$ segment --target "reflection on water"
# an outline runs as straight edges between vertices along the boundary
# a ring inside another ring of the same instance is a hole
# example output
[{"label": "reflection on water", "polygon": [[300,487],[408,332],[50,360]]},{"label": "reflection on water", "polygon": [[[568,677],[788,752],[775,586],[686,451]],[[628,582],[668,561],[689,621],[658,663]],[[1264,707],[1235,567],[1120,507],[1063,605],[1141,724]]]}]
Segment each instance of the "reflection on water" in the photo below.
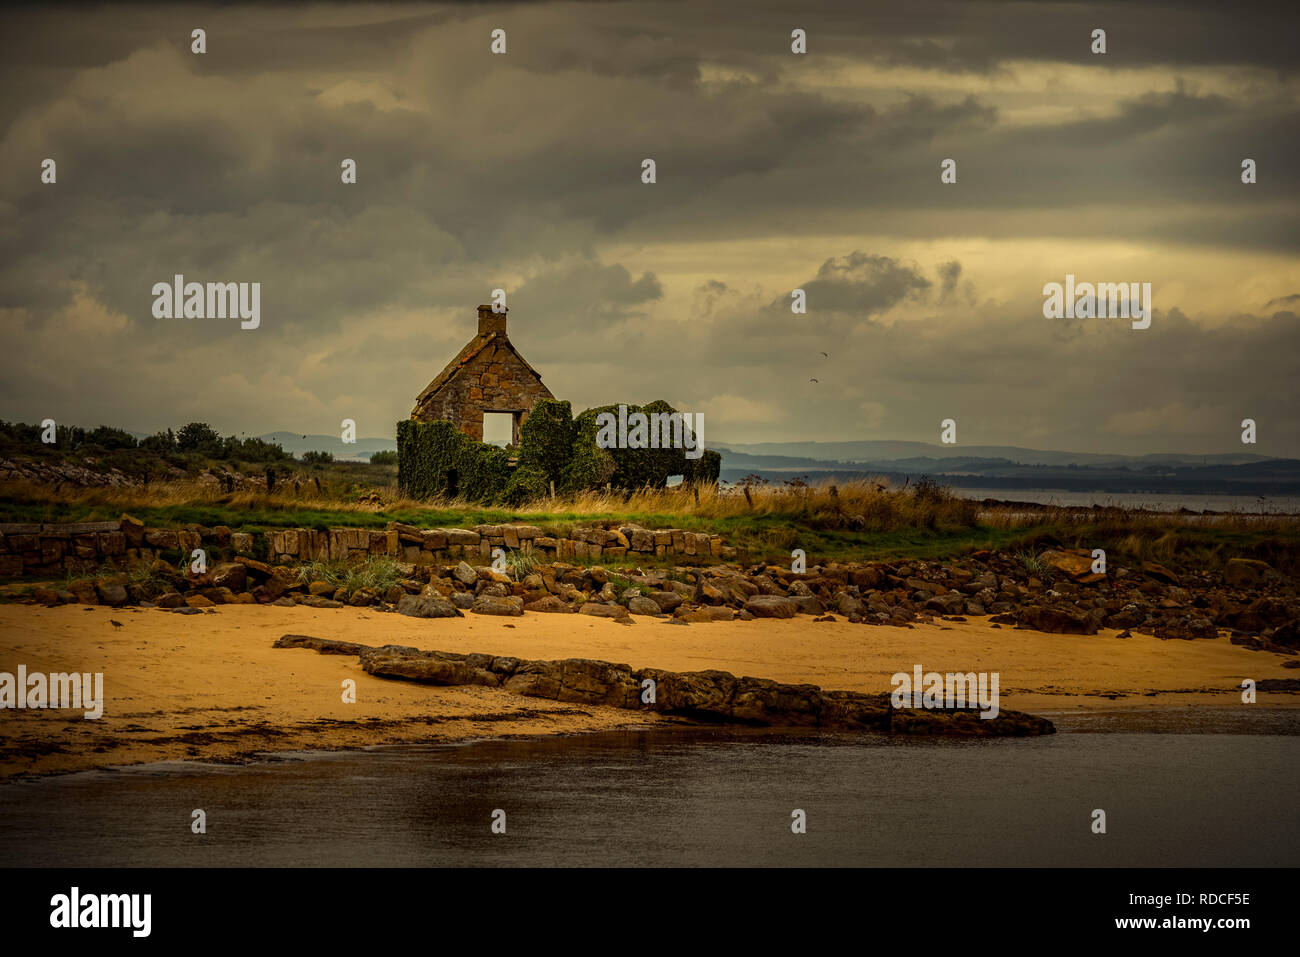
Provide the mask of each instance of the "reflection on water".
[{"label": "reflection on water", "polygon": [[[904,741],[880,736],[647,730],[572,737],[295,755],[250,766],[158,764],[115,772],[92,772],[0,786],[0,865],[352,866],[645,865],[1286,865],[1300,862],[1293,802],[1300,737],[1276,734],[1063,733],[1040,739],[988,741]],[[1108,834],[1093,835],[1089,827],[1093,808],[1107,810]],[[791,810],[807,811],[808,833],[791,834]],[[206,811],[208,834],[190,833],[191,810]],[[491,834],[492,811],[507,813],[507,834]]]}]

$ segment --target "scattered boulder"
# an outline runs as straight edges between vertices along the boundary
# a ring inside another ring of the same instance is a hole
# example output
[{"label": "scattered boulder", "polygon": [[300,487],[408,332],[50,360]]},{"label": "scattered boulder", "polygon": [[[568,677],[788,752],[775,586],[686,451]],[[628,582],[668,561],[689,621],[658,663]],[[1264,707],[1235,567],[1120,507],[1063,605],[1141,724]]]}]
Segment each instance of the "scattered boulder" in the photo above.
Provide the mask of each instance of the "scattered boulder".
[{"label": "scattered boulder", "polygon": [[581,606],[580,613],[586,615],[597,617],[616,619],[628,617],[628,609],[620,605],[596,602],[586,602]]},{"label": "scattered boulder", "polygon": [[656,603],[661,611],[665,613],[671,613],[682,604],[683,598],[674,591],[668,590],[651,592],[647,597]]},{"label": "scattered boulder", "polygon": [[1176,620],[1159,623],[1154,630],[1154,636],[1161,639],[1177,639],[1188,640],[1217,638],[1218,632],[1214,624],[1206,618],[1181,618]]},{"label": "scattered boulder", "polygon": [[715,620],[707,607],[695,608],[690,608],[683,606],[674,613],[676,620],[680,621],[687,624],[698,623],[710,623]]},{"label": "scattered boulder", "polygon": [[1154,580],[1168,584],[1175,585],[1181,584],[1180,578],[1173,572],[1164,566],[1152,561],[1148,561],[1143,563],[1141,567],[1143,572]]},{"label": "scattered boulder", "polygon": [[462,617],[462,612],[452,603],[443,598],[429,595],[403,595],[398,601],[396,607],[397,612],[404,615],[421,618],[439,618]]},{"label": "scattered boulder", "polygon": [[[1022,627],[1044,632],[1058,634],[1093,635],[1099,631],[1101,614],[1095,609],[1089,611],[1066,605],[1032,605],[1021,609],[1014,620]],[[996,616],[993,621],[1003,621],[1002,616]]]},{"label": "scattered boulder", "polygon": [[1226,563],[1223,574],[1225,583],[1232,587],[1251,587],[1282,577],[1265,562],[1257,560],[1241,558],[1232,558]]},{"label": "scattered boulder", "polygon": [[113,607],[119,607],[127,604],[130,599],[126,588],[123,584],[111,581],[97,581],[95,585],[95,591],[99,599],[99,603]]},{"label": "scattered boulder", "polygon": [[798,613],[799,609],[793,600],[786,597],[771,595],[757,595],[746,602],[744,606],[745,611],[756,617],[769,618],[794,618]]},{"label": "scattered boulder", "polygon": [[1269,635],[1269,639],[1272,644],[1288,649],[1300,649],[1300,620],[1292,620],[1279,626]]},{"label": "scattered boulder", "polygon": [[924,602],[924,609],[931,611],[935,611],[943,615],[953,615],[963,613],[966,603],[965,596],[958,593],[950,593],[932,596]]},{"label": "scattered boulder", "polygon": [[1060,549],[1049,549],[1038,556],[1039,560],[1059,573],[1080,584],[1090,584],[1105,581],[1107,575],[1092,571],[1094,559],[1090,551],[1085,549],[1072,550]]},{"label": "scattered boulder", "polygon": [[518,617],[523,614],[524,604],[522,598],[482,594],[473,599],[470,609],[473,613],[486,615]]},{"label": "scattered boulder", "polygon": [[548,595],[533,601],[525,603],[524,610],[529,612],[550,613],[571,613],[572,609],[561,599],[553,595]]},{"label": "scattered boulder", "polygon": [[245,589],[247,582],[248,569],[243,563],[224,563],[216,566],[212,572],[211,579],[214,586],[227,588],[234,592],[240,592]]},{"label": "scattered boulder", "polygon": [[843,616],[847,618],[860,617],[867,615],[867,608],[860,599],[842,590],[836,597],[836,610]]},{"label": "scattered boulder", "polygon": [[37,603],[48,606],[52,606],[59,603],[59,597],[57,592],[53,589],[38,587],[32,591],[31,596]]},{"label": "scattered boulder", "polygon": [[653,599],[638,595],[628,599],[627,606],[629,612],[634,615],[644,615],[655,616],[663,614],[661,607]]},{"label": "scattered boulder", "polygon": [[823,614],[825,610],[822,604],[815,596],[791,595],[788,600],[794,603],[800,613],[814,616]]}]

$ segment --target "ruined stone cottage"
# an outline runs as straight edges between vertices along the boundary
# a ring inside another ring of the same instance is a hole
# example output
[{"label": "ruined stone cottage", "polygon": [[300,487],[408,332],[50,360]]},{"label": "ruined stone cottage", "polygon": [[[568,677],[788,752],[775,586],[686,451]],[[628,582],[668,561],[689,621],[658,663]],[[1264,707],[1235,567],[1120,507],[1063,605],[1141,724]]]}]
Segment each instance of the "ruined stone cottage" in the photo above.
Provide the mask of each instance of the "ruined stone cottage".
[{"label": "ruined stone cottage", "polygon": [[450,421],[473,441],[484,441],[485,416],[510,416],[496,421],[497,426],[508,425],[511,445],[520,445],[520,426],[541,399],[555,399],[537,372],[522,358],[507,336],[507,312],[494,313],[490,305],[479,305],[478,310],[478,333],[418,396],[411,418],[419,422]]}]

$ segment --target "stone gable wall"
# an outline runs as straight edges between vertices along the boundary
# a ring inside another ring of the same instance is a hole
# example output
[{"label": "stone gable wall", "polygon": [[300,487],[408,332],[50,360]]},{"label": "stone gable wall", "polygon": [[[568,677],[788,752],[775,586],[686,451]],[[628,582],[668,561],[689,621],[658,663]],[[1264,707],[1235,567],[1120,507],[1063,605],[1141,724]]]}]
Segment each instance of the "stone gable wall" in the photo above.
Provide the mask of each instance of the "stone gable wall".
[{"label": "stone gable wall", "polygon": [[537,376],[524,365],[512,348],[498,340],[490,344],[454,373],[441,389],[413,411],[412,417],[420,421],[448,420],[454,423],[471,439],[482,442],[482,413],[493,411],[517,411],[522,413],[515,424],[514,444],[518,444],[518,428],[538,401],[555,398]]}]

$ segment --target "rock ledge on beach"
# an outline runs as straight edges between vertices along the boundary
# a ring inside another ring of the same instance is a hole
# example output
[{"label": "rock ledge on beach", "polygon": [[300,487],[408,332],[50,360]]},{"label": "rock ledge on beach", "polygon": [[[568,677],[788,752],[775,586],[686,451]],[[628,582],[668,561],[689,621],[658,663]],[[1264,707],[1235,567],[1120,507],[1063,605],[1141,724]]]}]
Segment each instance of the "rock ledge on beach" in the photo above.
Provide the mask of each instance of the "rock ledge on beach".
[{"label": "rock ledge on beach", "polygon": [[646,710],[713,722],[727,722],[758,726],[861,730],[908,734],[973,736],[1029,736],[1055,733],[1050,720],[1020,712],[1002,709],[996,718],[983,719],[976,709],[893,709],[889,695],[844,691],[824,691],[814,684],[789,684],[714,670],[681,673],[652,668],[632,669],[629,665],[582,658],[536,661],[500,656],[421,650],[402,645],[369,646],[298,635],[285,635],[274,644],[276,648],[305,647],[326,654],[358,654],[363,671],[376,676],[443,686],[470,685],[497,687],[521,695],[582,704],[601,704],[631,710]]}]

